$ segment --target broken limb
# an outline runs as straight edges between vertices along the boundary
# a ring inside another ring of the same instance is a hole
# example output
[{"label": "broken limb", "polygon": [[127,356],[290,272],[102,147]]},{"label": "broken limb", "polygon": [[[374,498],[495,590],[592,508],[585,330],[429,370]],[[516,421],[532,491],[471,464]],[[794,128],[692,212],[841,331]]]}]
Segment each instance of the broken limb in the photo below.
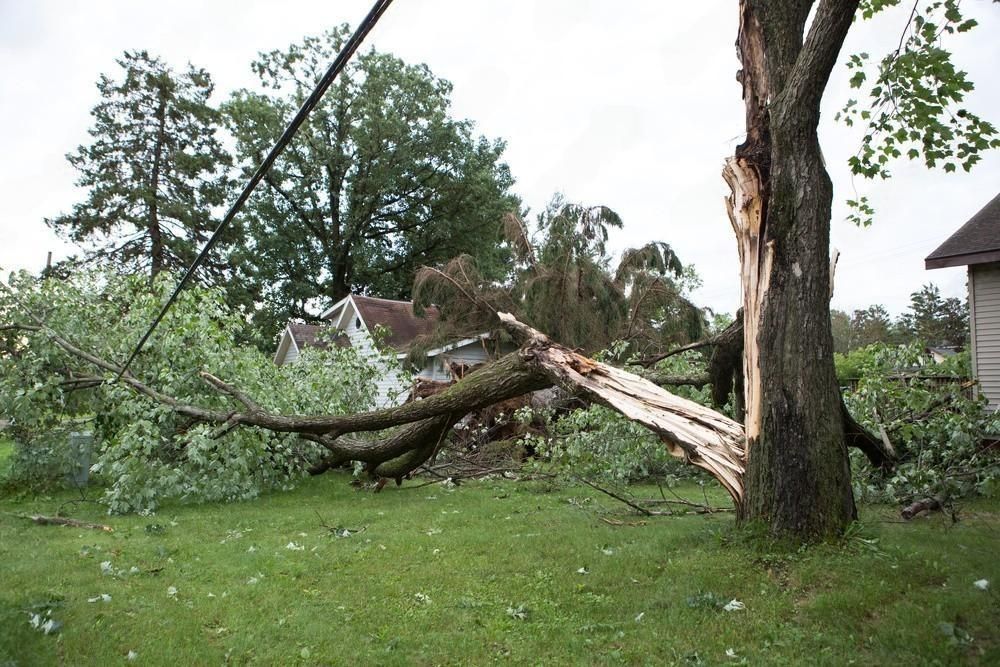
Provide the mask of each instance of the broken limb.
[{"label": "broken limb", "polygon": [[[474,371],[440,393],[395,407],[354,414],[332,415],[288,415],[272,413],[236,387],[206,372],[201,379],[234,402],[231,410],[211,409],[189,404],[161,392],[128,372],[120,380],[130,389],[194,421],[232,428],[249,426],[281,433],[297,433],[330,451],[325,466],[347,461],[361,461],[375,477],[399,478],[427,461],[456,422],[468,413],[505,400],[557,384],[571,393],[608,407],[654,431],[672,454],[708,471],[720,481],[738,504],[743,496],[743,431],[741,425],[713,410],[671,394],[643,378],[590,359],[549,340],[546,336],[508,315],[501,315],[502,325],[523,341],[522,348]],[[100,371],[89,375],[74,374],[96,380],[121,372],[119,366],[78,347],[30,313],[38,328],[35,334],[45,336],[70,355]],[[356,433],[381,431],[394,428],[385,437],[368,439],[350,436]]]},{"label": "broken limb", "polygon": [[31,521],[40,525],[59,525],[69,527],[83,528],[99,530],[106,532],[114,532],[113,527],[103,524],[91,523],[63,517],[54,517],[39,515],[11,514],[11,516]]}]

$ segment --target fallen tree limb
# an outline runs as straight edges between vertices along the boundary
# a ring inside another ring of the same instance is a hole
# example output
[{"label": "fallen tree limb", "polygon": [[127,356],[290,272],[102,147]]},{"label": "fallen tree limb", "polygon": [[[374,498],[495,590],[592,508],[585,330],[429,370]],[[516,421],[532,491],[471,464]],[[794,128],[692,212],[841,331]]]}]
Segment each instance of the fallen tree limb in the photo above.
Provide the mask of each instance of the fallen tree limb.
[{"label": "fallen tree limb", "polygon": [[504,327],[525,341],[519,353],[548,375],[551,381],[589,400],[602,404],[643,425],[658,435],[670,453],[706,470],[722,483],[738,505],[743,498],[744,438],[742,425],[717,412],[692,401],[673,395],[645,379],[612,366],[595,361],[552,342],[541,333],[516,320],[511,314],[500,313],[499,317]]},{"label": "fallen tree limb", "polygon": [[[363,461],[373,476],[399,479],[429,460],[453,426],[468,413],[505,400],[557,384],[573,394],[608,407],[654,431],[672,454],[702,468],[717,478],[739,505],[743,496],[743,426],[716,411],[671,394],[647,380],[617,368],[592,360],[558,344],[508,314],[499,314],[502,325],[523,342],[522,348],[474,371],[438,394],[390,408],[348,415],[287,415],[271,413],[239,388],[205,371],[200,375],[205,382],[234,402],[235,411],[214,410],[188,404],[157,390],[114,364],[74,345],[32,313],[27,313],[38,329],[64,351],[108,374],[121,375],[121,382],[139,394],[169,407],[176,413],[196,421],[222,426],[220,435],[233,428],[249,426],[284,433],[296,433],[325,447],[331,454],[323,465],[333,465],[346,460]],[[349,438],[349,434],[397,428],[381,439]],[[86,379],[101,380],[99,374]]]},{"label": "fallen tree limb", "polygon": [[53,517],[41,515],[11,514],[11,516],[31,521],[40,525],[58,525],[72,527],[100,530],[106,532],[114,532],[113,527],[103,524],[91,523],[63,517]]},{"label": "fallen tree limb", "polygon": [[931,512],[943,510],[944,504],[943,498],[936,496],[921,499],[903,508],[900,513],[904,519],[909,520],[924,512]]},{"label": "fallen tree limb", "polygon": [[647,516],[651,516],[654,512],[637,504],[627,499],[620,495],[593,483],[586,479],[578,476],[576,479],[584,484],[621,502],[641,513]]}]

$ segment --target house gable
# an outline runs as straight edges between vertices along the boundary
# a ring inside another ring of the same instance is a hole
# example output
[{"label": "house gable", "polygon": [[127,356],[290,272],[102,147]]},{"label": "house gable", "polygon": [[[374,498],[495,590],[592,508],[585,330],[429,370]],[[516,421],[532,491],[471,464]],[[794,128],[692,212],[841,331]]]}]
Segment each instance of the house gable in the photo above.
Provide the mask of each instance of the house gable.
[{"label": "house gable", "polygon": [[1000,193],[947,239],[925,259],[925,268],[930,269],[1000,262]]},{"label": "house gable", "polygon": [[968,265],[968,278],[972,368],[979,385],[979,390],[987,400],[991,409],[1000,409],[1000,193],[994,198],[925,259],[926,269]]}]

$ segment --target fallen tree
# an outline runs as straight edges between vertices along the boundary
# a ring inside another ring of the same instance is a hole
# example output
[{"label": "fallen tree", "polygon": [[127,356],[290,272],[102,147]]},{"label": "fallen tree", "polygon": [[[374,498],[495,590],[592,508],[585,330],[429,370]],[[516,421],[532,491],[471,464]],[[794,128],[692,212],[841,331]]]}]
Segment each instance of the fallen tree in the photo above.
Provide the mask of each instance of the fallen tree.
[{"label": "fallen tree", "polygon": [[[148,362],[143,371],[125,373],[118,384],[109,384],[121,368],[107,358],[115,353],[96,354],[91,350],[99,336],[80,345],[48,325],[36,311],[46,312],[44,304],[60,301],[54,293],[37,294],[29,304],[11,288],[3,284],[10,306],[4,329],[16,335],[7,359],[32,350],[41,354],[43,341],[60,354],[46,363],[61,376],[59,403],[84,389],[123,387],[183,419],[177,431],[191,433],[200,425],[206,428],[205,440],[218,442],[238,430],[257,430],[298,436],[321,447],[325,454],[310,465],[313,474],[352,461],[361,462],[373,479],[401,479],[426,463],[439,451],[454,426],[468,414],[556,385],[583,404],[601,404],[654,432],[670,453],[714,475],[738,504],[744,497],[743,477],[745,461],[743,427],[737,422],[702,405],[674,395],[656,384],[671,386],[723,381],[714,393],[724,398],[740,372],[715,361],[721,356],[730,364],[741,357],[742,323],[738,320],[722,334],[696,345],[715,347],[708,373],[681,377],[644,369],[641,376],[589,358],[559,344],[509,315],[500,315],[497,322],[522,344],[519,350],[462,376],[451,386],[437,387],[435,393],[396,407],[379,410],[351,410],[349,406],[327,414],[297,414],[265,401],[270,380],[248,387],[200,369],[217,362],[204,358],[186,371],[211,390],[194,402],[192,387],[167,383],[162,375],[153,383],[140,378],[139,373],[151,378]],[[843,417],[849,441],[866,452],[876,466],[891,460],[845,410]],[[174,456],[197,456],[188,445]],[[205,303],[195,302],[189,311],[204,311]],[[162,351],[176,362],[176,352],[165,346]],[[161,368],[172,359],[154,360],[152,366]],[[98,322],[108,314],[96,313]],[[54,289],[67,289],[61,282]]]},{"label": "fallen tree", "polygon": [[[436,452],[453,426],[469,412],[555,384],[574,394],[617,411],[655,432],[672,454],[711,473],[725,487],[738,505],[743,496],[743,426],[718,412],[673,394],[638,376],[578,354],[504,313],[499,322],[521,342],[521,348],[469,374],[439,393],[392,408],[342,415],[289,415],[272,412],[244,390],[205,371],[200,374],[202,380],[228,399],[231,409],[209,408],[185,402],[161,391],[127,371],[119,380],[130,390],[164,406],[194,423],[213,424],[215,439],[237,428],[252,427],[279,433],[293,433],[322,446],[328,453],[323,463],[327,467],[349,461],[362,461],[373,478],[400,478],[421,466]],[[29,322],[5,325],[22,334],[43,336],[69,356],[89,366],[91,370],[63,369],[74,384],[95,387],[121,372],[120,366],[80,347],[50,327],[40,316],[22,308],[19,312]],[[356,435],[393,429],[382,438],[363,438]],[[16,294],[4,284],[5,291],[16,299]]]}]

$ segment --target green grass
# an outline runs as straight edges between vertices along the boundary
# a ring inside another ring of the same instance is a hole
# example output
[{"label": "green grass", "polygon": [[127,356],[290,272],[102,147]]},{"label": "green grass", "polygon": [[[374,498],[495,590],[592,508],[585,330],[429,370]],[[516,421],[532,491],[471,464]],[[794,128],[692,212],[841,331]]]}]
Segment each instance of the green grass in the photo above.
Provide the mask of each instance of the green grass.
[{"label": "green grass", "polygon": [[[115,533],[32,524],[9,513],[54,513],[73,493],[42,499],[0,501],[0,664],[122,664],[130,650],[138,654],[134,664],[493,664],[793,664],[1000,664],[1000,539],[1000,502],[982,501],[965,506],[959,524],[941,516],[899,525],[891,508],[864,511],[865,529],[842,543],[798,548],[749,539],[733,528],[731,515],[642,519],[586,488],[546,490],[536,483],[472,482],[452,491],[435,486],[370,493],[354,491],[342,474],[308,480],[297,490],[242,504],[168,507],[153,517],[103,517],[97,505],[79,504],[67,508],[74,517],[113,524]],[[64,625],[59,634],[45,635],[29,626],[29,611],[47,609]],[[346,538],[334,537],[320,522],[325,524],[365,530]],[[728,612],[718,607],[733,598],[745,603],[745,610]],[[978,591],[972,581],[988,578],[995,589]],[[111,601],[87,602],[105,593]],[[602,517],[627,523],[610,526]]]}]

